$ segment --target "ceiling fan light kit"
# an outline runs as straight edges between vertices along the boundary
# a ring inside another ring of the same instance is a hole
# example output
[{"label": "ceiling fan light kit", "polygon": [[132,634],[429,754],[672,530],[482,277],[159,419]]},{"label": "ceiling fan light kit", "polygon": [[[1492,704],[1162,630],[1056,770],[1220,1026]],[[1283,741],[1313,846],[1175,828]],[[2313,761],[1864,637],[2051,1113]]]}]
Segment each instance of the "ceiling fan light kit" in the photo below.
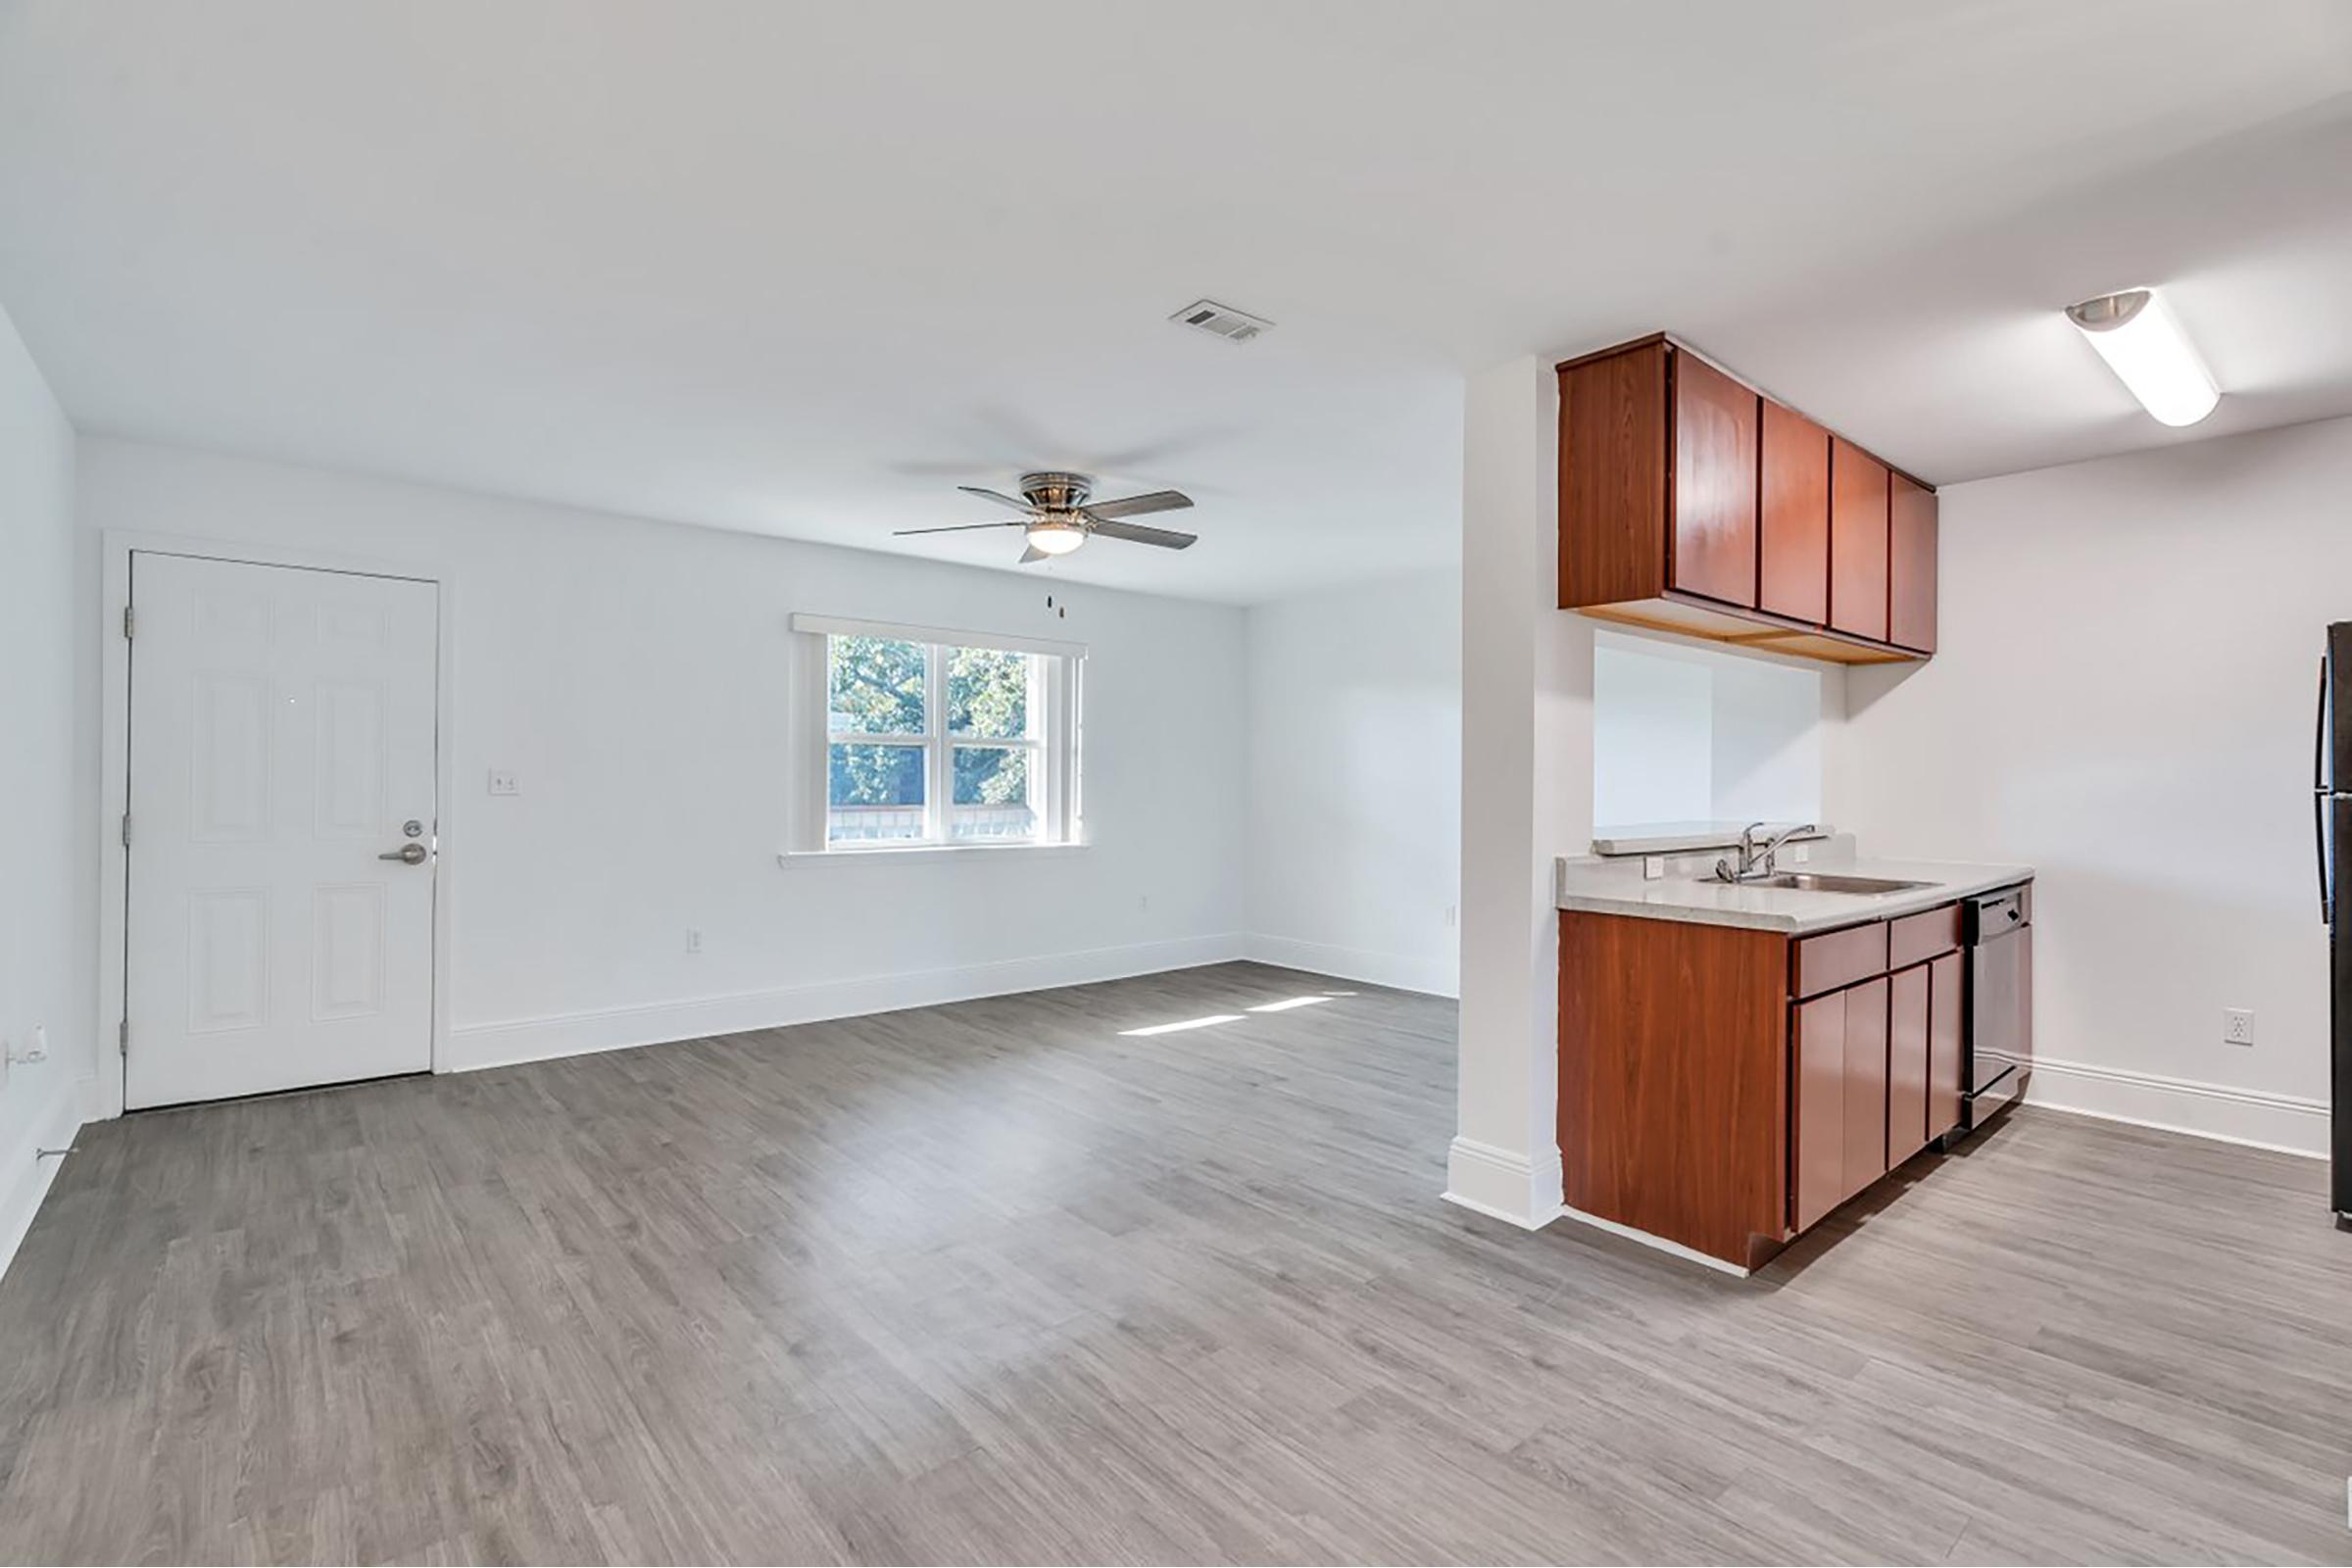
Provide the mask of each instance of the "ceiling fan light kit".
[{"label": "ceiling fan light kit", "polygon": [[1093,481],[1088,475],[1062,470],[1040,470],[1023,474],[1019,480],[1020,500],[984,487],[965,485],[958,489],[993,502],[1025,511],[1026,516],[1000,522],[897,530],[897,537],[1004,527],[1024,528],[1026,545],[1020,564],[1068,554],[1096,535],[1169,549],[1185,549],[1197,541],[1197,535],[1130,522],[1127,518],[1166,511],[1189,509],[1193,501],[1179,491],[1163,490],[1090,505]]},{"label": "ceiling fan light kit", "polygon": [[1029,547],[1049,557],[1073,553],[1086,542],[1086,530],[1077,522],[1043,519],[1030,523],[1025,536]]}]

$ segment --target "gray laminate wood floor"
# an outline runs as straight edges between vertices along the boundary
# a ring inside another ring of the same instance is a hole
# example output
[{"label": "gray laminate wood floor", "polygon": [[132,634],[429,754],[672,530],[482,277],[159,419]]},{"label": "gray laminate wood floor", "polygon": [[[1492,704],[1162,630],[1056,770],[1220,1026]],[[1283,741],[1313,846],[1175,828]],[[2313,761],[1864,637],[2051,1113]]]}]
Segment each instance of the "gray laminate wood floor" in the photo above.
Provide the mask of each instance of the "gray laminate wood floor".
[{"label": "gray laminate wood floor", "polygon": [[[1231,966],[487,1072],[133,1117],[87,1130],[0,1292],[0,1556],[43,1560],[2342,1560],[2352,1438],[2352,1239],[2328,1225],[2318,1163],[2055,1115],[2025,1114],[1958,1156],[1915,1162],[1904,1189],[1740,1283],[1564,1223],[1533,1236],[1439,1202],[1452,1094],[1452,1004],[1250,965]],[[1152,1038],[1117,1031],[1218,1013],[1234,1021]],[[1328,1004],[1263,1014],[1248,1006],[1336,989]]]}]

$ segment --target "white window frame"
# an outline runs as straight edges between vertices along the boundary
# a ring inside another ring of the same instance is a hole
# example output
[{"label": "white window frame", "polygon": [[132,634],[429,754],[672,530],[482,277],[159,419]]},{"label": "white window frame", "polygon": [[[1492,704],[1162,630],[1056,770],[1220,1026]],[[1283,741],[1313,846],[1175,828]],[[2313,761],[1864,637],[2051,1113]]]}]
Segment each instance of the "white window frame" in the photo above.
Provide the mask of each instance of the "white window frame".
[{"label": "white window frame", "polygon": [[[897,856],[1009,855],[1069,852],[1084,846],[1079,759],[1083,644],[975,631],[795,613],[790,622],[796,647],[792,722],[795,758],[807,760],[794,770],[785,862],[884,858]],[[925,748],[924,832],[921,839],[829,842],[828,781],[831,746],[837,742],[867,745],[911,745]],[[925,647],[925,733],[907,734],[829,733],[829,640],[839,634],[913,642]],[[958,647],[1032,654],[1030,705],[1039,721],[1034,738],[958,737],[947,732],[946,653]],[[1027,750],[1033,757],[1028,783],[1040,829],[1034,838],[1000,841],[951,838],[954,750],[960,745]]]}]

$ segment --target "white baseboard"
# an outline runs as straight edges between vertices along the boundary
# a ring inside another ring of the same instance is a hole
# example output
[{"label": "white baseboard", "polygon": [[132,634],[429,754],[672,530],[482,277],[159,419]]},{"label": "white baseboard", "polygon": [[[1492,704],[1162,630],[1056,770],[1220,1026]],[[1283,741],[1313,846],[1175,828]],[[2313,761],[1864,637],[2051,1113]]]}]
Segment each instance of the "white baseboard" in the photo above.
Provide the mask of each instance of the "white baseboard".
[{"label": "white baseboard", "polygon": [[1747,1268],[1697,1250],[1685,1245],[1622,1223],[1587,1213],[1563,1204],[1560,1209],[1560,1216],[1677,1257],[1740,1278],[1747,1278],[1751,1272]]},{"label": "white baseboard", "polygon": [[23,1148],[7,1150],[5,1164],[0,1164],[0,1276],[5,1274],[67,1156],[36,1158],[36,1150],[70,1148],[83,1123],[88,1080],[62,1080],[51,1086],[47,1103],[28,1123]]},{"label": "white baseboard", "polygon": [[1531,1231],[1541,1229],[1559,1216],[1561,1209],[1562,1170],[1557,1148],[1536,1157],[1457,1135],[1448,1148],[1447,1189],[1442,1196],[1446,1200]]},{"label": "white baseboard", "polygon": [[1245,956],[1245,939],[1238,935],[1216,935],[1039,956],[902,974],[854,978],[787,988],[455,1027],[450,1031],[443,1070],[462,1072],[761,1028],[778,1027],[1133,976],[1235,960]]},{"label": "white baseboard", "polygon": [[2057,1060],[2036,1054],[2026,1102],[2035,1106],[2314,1157],[2328,1156],[2329,1107],[2326,1101],[2214,1084],[2088,1063]]},{"label": "white baseboard", "polygon": [[1458,998],[1458,961],[1450,956],[1442,959],[1382,953],[1260,933],[1244,937],[1246,956],[1255,961],[1445,998]]}]

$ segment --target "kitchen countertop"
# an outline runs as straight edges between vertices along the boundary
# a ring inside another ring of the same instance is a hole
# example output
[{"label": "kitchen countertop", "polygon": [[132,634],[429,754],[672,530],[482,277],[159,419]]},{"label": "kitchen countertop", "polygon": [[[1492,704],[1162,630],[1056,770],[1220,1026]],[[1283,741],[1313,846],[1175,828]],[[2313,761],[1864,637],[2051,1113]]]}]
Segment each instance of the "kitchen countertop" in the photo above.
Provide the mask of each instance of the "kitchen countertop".
[{"label": "kitchen countertop", "polygon": [[[1603,857],[1665,854],[1727,848],[1738,843],[1748,821],[1690,820],[1633,824],[1595,828],[1592,843],[1592,854]],[[1788,842],[1807,842],[1828,838],[1836,829],[1825,824]],[[1766,821],[1762,836],[1800,825],[1794,822]]]},{"label": "kitchen countertop", "polygon": [[1891,894],[1858,895],[1724,883],[1688,875],[1643,880],[1639,862],[1566,857],[1556,861],[1555,882],[1558,908],[1801,934],[1913,912],[2033,878],[2030,866],[1857,858],[1786,865],[1784,869],[1923,882],[1929,885]]}]

